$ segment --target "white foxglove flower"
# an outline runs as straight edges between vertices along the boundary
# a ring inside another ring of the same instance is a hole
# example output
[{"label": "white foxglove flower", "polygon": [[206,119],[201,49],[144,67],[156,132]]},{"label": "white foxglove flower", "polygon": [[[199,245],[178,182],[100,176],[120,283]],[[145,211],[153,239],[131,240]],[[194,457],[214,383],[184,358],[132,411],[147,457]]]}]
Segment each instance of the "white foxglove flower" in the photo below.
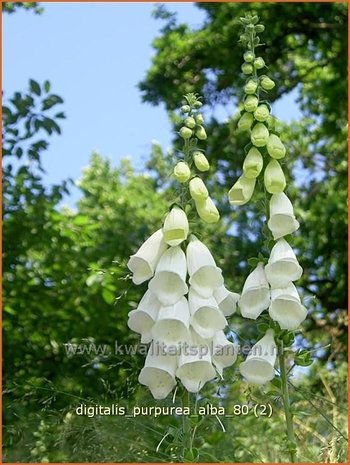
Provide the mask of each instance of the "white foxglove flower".
[{"label": "white foxglove flower", "polygon": [[196,209],[198,214],[202,220],[209,224],[217,223],[220,219],[220,215],[218,210],[215,205],[210,196],[209,195],[206,199],[198,201],[195,201],[195,203]]},{"label": "white foxglove flower", "polygon": [[169,345],[173,345],[188,339],[189,335],[189,330],[190,316],[188,303],[186,298],[182,297],[178,302],[170,306],[160,308],[157,320],[152,330],[152,334],[155,340],[161,341]]},{"label": "white foxglove flower", "polygon": [[267,309],[270,303],[270,294],[268,281],[264,269],[263,263],[259,263],[255,269],[250,274],[245,281],[240,299],[238,302],[242,316],[246,318],[256,319],[261,314],[263,310]]},{"label": "white foxglove flower", "polygon": [[178,362],[178,368],[175,375],[180,379],[182,383],[188,391],[196,393],[203,387],[205,383],[215,378],[216,376],[216,372],[212,364],[210,350],[208,344],[200,338],[198,338],[192,331],[192,336],[189,340],[189,347],[183,347]]},{"label": "white foxglove flower", "polygon": [[291,282],[286,288],[272,289],[271,292],[271,304],[269,310],[270,317],[280,325],[281,329],[294,330],[298,328],[302,321],[304,321],[307,316],[307,310],[301,303],[297,289]]},{"label": "white foxglove flower", "polygon": [[212,341],[213,352],[212,357],[212,361],[221,377],[223,379],[223,369],[229,366],[233,365],[237,358],[238,349],[237,344],[233,343],[227,339],[225,333],[222,331],[218,331],[215,335]]},{"label": "white foxglove flower", "polygon": [[217,267],[213,258],[208,248],[203,243],[193,236],[187,247],[186,253],[188,272],[190,277],[189,282],[193,289],[203,297],[207,298],[212,296],[214,290],[221,286],[224,282],[221,269]]},{"label": "white foxglove flower", "polygon": [[157,297],[164,306],[172,305],[178,301],[184,295],[189,291],[185,281],[187,272],[186,267],[186,258],[184,253],[179,246],[174,246],[164,252],[160,259],[156,269],[155,275],[149,283],[149,288]]},{"label": "white foxglove flower", "polygon": [[292,233],[296,231],[300,227],[299,222],[295,219],[293,207],[291,202],[284,192],[280,193],[271,195],[270,204],[270,218],[268,222],[268,226],[273,235],[275,240]]},{"label": "white foxglove flower", "polygon": [[198,177],[194,177],[189,183],[189,188],[190,194],[193,200],[198,201],[202,201],[209,197],[209,193],[202,179]]},{"label": "white foxglove flower", "polygon": [[156,297],[152,292],[148,290],[144,295],[138,305],[137,309],[130,311],[128,315],[129,318],[127,323],[130,329],[140,334],[141,334],[141,343],[147,343],[151,342],[152,338],[152,329],[157,319],[159,310],[161,305],[159,301]]},{"label": "white foxglove flower", "polygon": [[261,171],[263,167],[263,158],[260,152],[256,147],[252,147],[249,151],[245,158],[243,165],[243,170],[245,177],[250,179],[257,178]]},{"label": "white foxglove flower", "polygon": [[272,329],[269,329],[263,338],[258,341],[252,348],[249,354],[244,362],[240,364],[239,369],[244,378],[250,383],[261,385],[273,379],[275,375],[274,367],[277,354],[277,348],[274,339],[274,333]]},{"label": "white foxglove flower", "polygon": [[186,213],[182,209],[178,207],[174,206],[168,214],[165,219],[163,227],[163,238],[166,243],[171,246],[175,246],[181,244],[187,238],[189,231],[189,225]]},{"label": "white foxglove flower", "polygon": [[145,365],[142,369],[139,375],[138,380],[141,384],[146,385],[150,390],[154,398],[158,400],[166,398],[175,386],[176,385],[175,374],[177,366],[177,356],[163,353],[156,343],[152,343],[145,361]]},{"label": "white foxglove flower", "polygon": [[220,310],[214,297],[204,298],[199,295],[193,288],[190,288],[189,295],[189,305],[191,317],[191,325],[200,336],[204,338],[212,338],[218,330],[224,329],[227,324],[227,322],[223,314]]},{"label": "white foxglove flower", "polygon": [[295,255],[293,250],[286,240],[282,238],[279,238],[271,251],[268,263],[265,267],[265,270],[267,278],[272,287],[276,288],[285,287],[292,281],[298,280],[301,276],[303,271]]},{"label": "white foxglove flower", "polygon": [[216,289],[215,288],[213,295],[218,305],[220,310],[223,312],[224,316],[229,316],[235,313],[237,303],[240,297],[240,295],[236,293],[230,291],[223,285]]},{"label": "white foxglove flower", "polygon": [[264,172],[264,182],[266,190],[271,194],[274,194],[283,192],[286,186],[286,180],[282,169],[279,163],[276,159],[272,159],[268,164]]},{"label": "white foxglove flower", "polygon": [[160,257],[167,248],[167,246],[163,239],[163,234],[161,228],[147,239],[134,255],[131,256],[127,264],[128,267],[133,274],[133,282],[138,285],[146,281],[152,277]]},{"label": "white foxglove flower", "polygon": [[231,205],[238,205],[238,206],[246,204],[251,198],[253,194],[256,182],[256,178],[249,178],[242,174],[233,186],[228,193],[229,201]]},{"label": "white foxglove flower", "polygon": [[284,157],[286,153],[286,149],[284,145],[278,136],[274,134],[270,134],[266,146],[268,152],[271,157],[276,159],[280,159]]}]

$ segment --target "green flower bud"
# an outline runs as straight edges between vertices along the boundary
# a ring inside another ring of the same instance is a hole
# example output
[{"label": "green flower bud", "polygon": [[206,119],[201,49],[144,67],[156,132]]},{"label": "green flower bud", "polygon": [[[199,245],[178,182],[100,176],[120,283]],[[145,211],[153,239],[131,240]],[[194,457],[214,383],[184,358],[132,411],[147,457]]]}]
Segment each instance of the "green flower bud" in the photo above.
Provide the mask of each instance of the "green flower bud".
[{"label": "green flower bud", "polygon": [[263,167],[263,158],[260,152],[257,148],[253,147],[249,150],[249,151],[244,161],[243,166],[243,171],[246,178],[252,179],[257,177],[260,173]]},{"label": "green flower bud", "polygon": [[173,174],[175,179],[180,182],[182,183],[186,182],[190,178],[191,174],[190,168],[186,162],[182,161],[178,162],[174,168]]},{"label": "green flower bud", "polygon": [[185,139],[189,139],[192,135],[192,130],[184,126],[184,127],[181,128],[179,132],[180,136]]},{"label": "green flower bud", "polygon": [[202,220],[209,224],[216,223],[220,220],[220,215],[215,205],[209,195],[206,199],[202,200],[195,201],[195,203],[196,209],[198,214]]},{"label": "green flower bud", "polygon": [[248,51],[244,53],[243,57],[245,62],[249,63],[253,62],[254,58],[254,56],[253,52],[249,51]]},{"label": "green flower bud", "polygon": [[204,183],[201,178],[197,177],[195,177],[189,182],[189,186],[190,194],[193,200],[197,201],[200,200],[205,200],[209,195],[208,191]]},{"label": "green flower bud", "polygon": [[265,63],[262,57],[259,57],[254,60],[254,68],[257,69],[262,69],[265,65]]},{"label": "green flower bud", "polygon": [[252,74],[253,72],[253,67],[252,65],[248,63],[244,63],[241,67],[242,72],[247,75]]},{"label": "green flower bud", "polygon": [[198,113],[199,114],[195,115],[195,119],[196,123],[200,125],[204,123],[204,119],[202,114]]},{"label": "green flower bud", "polygon": [[254,30],[254,25],[252,24],[248,24],[246,27],[247,30],[252,31]]},{"label": "green flower bud", "polygon": [[258,84],[257,82],[251,79],[250,79],[246,84],[244,88],[244,92],[247,94],[254,94],[256,92]]},{"label": "green flower bud", "polygon": [[193,117],[189,116],[190,117],[187,117],[185,121],[185,125],[189,128],[191,128],[191,129],[195,127],[196,123],[195,119]]},{"label": "green flower bud", "polygon": [[248,178],[244,175],[242,175],[233,186],[230,190],[228,194],[230,204],[235,205],[243,205],[247,203],[251,198],[253,194],[255,186],[256,180],[255,178]]},{"label": "green flower bud", "polygon": [[247,112],[253,112],[257,109],[259,102],[259,101],[257,97],[252,95],[248,95],[245,99],[244,103],[244,107]]},{"label": "green flower bud", "polygon": [[264,174],[264,183],[267,191],[271,194],[275,194],[283,192],[286,186],[286,182],[284,174],[282,168],[277,160],[273,159],[269,163],[266,168]]},{"label": "green flower bud", "polygon": [[191,109],[189,105],[184,105],[181,107],[181,111],[185,113],[189,113]]},{"label": "green flower bud", "polygon": [[197,138],[201,140],[205,140],[207,139],[207,135],[205,130],[203,126],[197,126],[199,127],[195,130],[195,134]]},{"label": "green flower bud", "polygon": [[262,104],[258,106],[259,107],[255,110],[254,115],[255,119],[260,122],[264,122],[265,121],[269,118],[270,114],[270,111],[267,105],[263,104]]},{"label": "green flower bud", "polygon": [[274,134],[270,134],[266,146],[268,152],[271,157],[276,159],[280,159],[284,157],[286,153],[286,149],[284,145],[278,136]]},{"label": "green flower bud", "polygon": [[199,151],[195,151],[193,154],[194,163],[197,169],[202,172],[208,171],[210,167],[209,163],[207,159],[203,153]]},{"label": "green flower bud", "polygon": [[245,112],[241,117],[238,122],[238,129],[244,131],[249,131],[254,121],[254,117],[253,117],[252,113]]},{"label": "green flower bud", "polygon": [[194,102],[193,106],[194,108],[198,108],[202,107],[203,103],[197,100],[197,101]]},{"label": "green flower bud", "polygon": [[269,136],[269,132],[266,126],[262,123],[257,123],[253,128],[251,134],[251,141],[255,147],[262,147],[266,145]]},{"label": "green flower bud", "polygon": [[257,24],[255,27],[255,31],[256,33],[260,33],[264,32],[265,28],[265,26],[261,24]]},{"label": "green flower bud", "polygon": [[275,86],[275,82],[273,80],[266,76],[264,76],[261,80],[260,82],[261,86],[264,90],[270,90],[274,88]]}]

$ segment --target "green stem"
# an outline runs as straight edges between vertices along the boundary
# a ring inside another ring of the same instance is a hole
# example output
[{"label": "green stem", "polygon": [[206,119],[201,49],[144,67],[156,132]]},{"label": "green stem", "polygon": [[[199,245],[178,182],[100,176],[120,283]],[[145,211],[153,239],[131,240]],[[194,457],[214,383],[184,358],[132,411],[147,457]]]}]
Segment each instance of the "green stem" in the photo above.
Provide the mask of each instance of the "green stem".
[{"label": "green stem", "polygon": [[285,417],[287,434],[288,449],[290,456],[291,462],[294,463],[296,459],[296,439],[294,431],[293,420],[292,414],[290,408],[290,403],[288,385],[288,378],[286,368],[286,363],[284,350],[282,341],[279,348],[279,362],[281,381],[282,393],[282,397]]},{"label": "green stem", "polygon": [[[191,428],[189,416],[182,414],[183,437],[183,457],[185,460],[187,456],[192,456],[192,445]],[[190,408],[190,394],[185,388],[182,397],[182,402],[183,412],[186,407]]]}]

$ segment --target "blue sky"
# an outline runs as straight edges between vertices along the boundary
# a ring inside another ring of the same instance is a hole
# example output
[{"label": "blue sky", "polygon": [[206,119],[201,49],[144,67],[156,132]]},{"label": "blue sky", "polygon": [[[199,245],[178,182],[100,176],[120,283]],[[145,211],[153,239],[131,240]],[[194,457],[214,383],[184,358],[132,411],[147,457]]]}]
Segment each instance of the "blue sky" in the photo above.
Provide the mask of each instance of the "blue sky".
[{"label": "blue sky", "polygon": [[[3,17],[3,88],[6,96],[10,96],[15,90],[25,90],[30,77],[42,83],[46,78],[52,82],[52,90],[64,98],[64,110],[68,118],[62,122],[62,135],[51,137],[49,149],[42,160],[47,173],[45,179],[46,184],[56,183],[69,177],[79,179],[82,168],[88,164],[91,152],[95,149],[102,155],[110,157],[116,165],[121,158],[129,156],[137,167],[148,158],[152,139],[158,140],[163,147],[169,147],[171,139],[171,127],[164,108],[142,103],[137,84],[144,76],[150,65],[153,50],[150,43],[159,33],[162,22],[154,20],[151,15],[155,3],[61,3],[43,3],[45,10],[41,16],[28,12],[21,12]],[[178,13],[178,19],[194,27],[199,27],[205,18],[204,13],[192,3],[168,3],[168,8]],[[301,116],[295,101],[297,94],[293,93],[274,105],[274,114],[285,121]],[[229,116],[230,110],[217,109],[215,114],[220,117]],[[77,199],[77,191],[74,191],[69,203]]]}]

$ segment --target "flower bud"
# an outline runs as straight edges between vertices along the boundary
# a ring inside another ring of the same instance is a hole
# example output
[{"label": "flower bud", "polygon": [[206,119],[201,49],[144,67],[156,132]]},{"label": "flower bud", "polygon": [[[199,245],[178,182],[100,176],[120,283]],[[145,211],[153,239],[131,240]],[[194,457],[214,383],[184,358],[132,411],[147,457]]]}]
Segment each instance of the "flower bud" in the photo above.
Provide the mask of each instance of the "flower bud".
[{"label": "flower bud", "polygon": [[194,108],[198,108],[202,107],[203,103],[198,100],[194,102],[193,106]]},{"label": "flower bud", "polygon": [[278,161],[274,159],[272,159],[267,166],[264,173],[264,183],[267,191],[272,194],[275,194],[283,192],[286,186],[286,182],[284,174],[282,169]]},{"label": "flower bud", "polygon": [[253,194],[255,186],[256,180],[255,178],[252,179],[248,178],[244,175],[242,175],[233,186],[230,190],[228,194],[230,204],[235,205],[243,205],[247,203],[251,198]]},{"label": "flower bud", "polygon": [[244,107],[247,112],[253,112],[257,109],[259,101],[257,97],[252,95],[248,95],[245,100],[244,103]]},{"label": "flower bud", "polygon": [[255,119],[260,122],[263,122],[267,120],[270,114],[270,111],[267,105],[263,104],[261,106],[260,104],[256,110],[255,109],[254,115]]},{"label": "flower bud", "polygon": [[179,133],[181,137],[185,139],[189,139],[192,135],[192,130],[184,126],[180,129]]},{"label": "flower bud", "polygon": [[181,161],[179,162],[178,162],[174,168],[173,174],[175,179],[178,181],[182,183],[186,182],[190,178],[191,172],[189,167],[187,163],[185,162]]},{"label": "flower bud", "polygon": [[181,111],[185,113],[189,113],[191,109],[189,105],[184,105],[181,107]]},{"label": "flower bud", "polygon": [[264,90],[270,90],[274,88],[275,86],[275,82],[273,80],[266,76],[264,76],[261,80],[260,82],[261,86]]},{"label": "flower bud", "polygon": [[195,203],[196,209],[199,216],[202,220],[209,224],[216,223],[220,220],[220,215],[215,205],[210,197],[209,196],[204,200],[195,201]]},{"label": "flower bud", "polygon": [[276,159],[280,159],[284,157],[286,153],[286,149],[284,145],[278,136],[274,134],[270,134],[266,146],[268,152],[271,157]]},{"label": "flower bud", "polygon": [[253,62],[254,58],[254,56],[253,52],[249,51],[248,51],[244,53],[243,57],[245,62],[249,63]]},{"label": "flower bud", "polygon": [[202,200],[206,199],[209,195],[208,191],[204,183],[201,178],[197,177],[195,177],[189,182],[189,186],[190,194],[193,200],[197,201],[198,200]]},{"label": "flower bud", "polygon": [[263,167],[263,158],[261,154],[257,148],[253,147],[249,150],[249,151],[244,161],[243,166],[243,170],[245,177],[250,178],[248,179],[256,178],[260,173]]},{"label": "flower bud", "polygon": [[198,126],[198,127],[195,132],[196,137],[201,140],[205,140],[207,139],[207,135],[205,130],[203,126]]},{"label": "flower bud", "polygon": [[183,242],[187,237],[189,230],[189,226],[187,217],[185,212],[181,208],[174,206],[168,214],[165,219],[163,227],[163,238],[166,243],[171,246],[176,246]]},{"label": "flower bud", "polygon": [[244,63],[241,67],[242,72],[247,75],[252,74],[253,72],[253,66],[249,63]]},{"label": "flower bud", "polygon": [[251,140],[254,146],[261,147],[265,146],[268,140],[269,135],[269,131],[263,123],[257,123],[253,128],[253,129],[251,133]]},{"label": "flower bud", "polygon": [[250,130],[252,125],[254,121],[254,117],[253,117],[252,113],[245,112],[241,117],[238,122],[238,126],[237,124],[239,130],[246,131]]},{"label": "flower bud", "polygon": [[259,57],[254,60],[254,68],[257,69],[262,69],[265,65],[265,63],[262,57]]},{"label": "flower bud", "polygon": [[265,28],[265,26],[261,24],[257,24],[255,27],[255,31],[256,33],[260,33],[264,32]]},{"label": "flower bud", "polygon": [[195,127],[196,123],[195,119],[192,117],[190,116],[186,118],[185,123],[186,126],[191,129]]},{"label": "flower bud", "polygon": [[256,92],[258,84],[257,83],[257,82],[251,79],[246,83],[246,84],[244,88],[244,92],[247,94],[254,94]]},{"label": "flower bud", "polygon": [[198,113],[199,114],[195,115],[195,119],[196,123],[200,125],[203,124],[204,124],[204,119],[202,114]]},{"label": "flower bud", "polygon": [[204,154],[202,152],[198,151],[197,151],[193,153],[193,155],[194,163],[197,169],[202,172],[208,171],[210,166],[208,161]]}]

